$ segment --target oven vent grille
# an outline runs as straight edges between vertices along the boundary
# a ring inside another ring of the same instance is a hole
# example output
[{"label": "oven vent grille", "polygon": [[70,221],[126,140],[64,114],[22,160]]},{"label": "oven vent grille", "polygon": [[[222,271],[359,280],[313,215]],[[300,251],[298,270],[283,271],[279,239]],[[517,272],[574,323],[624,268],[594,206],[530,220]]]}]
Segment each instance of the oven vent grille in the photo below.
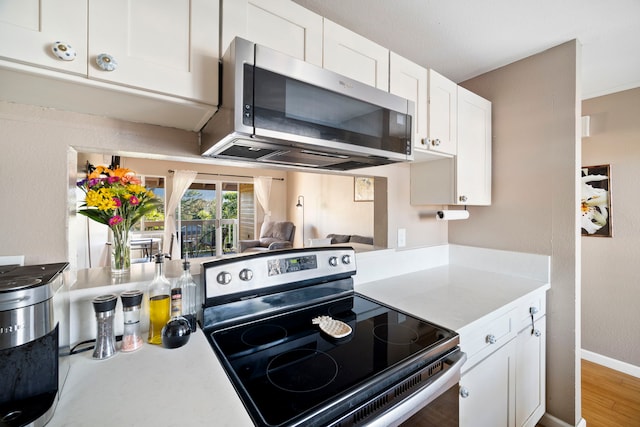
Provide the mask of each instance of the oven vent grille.
[{"label": "oven vent grille", "polygon": [[382,409],[389,403],[389,394],[385,394],[380,396],[374,400],[368,403],[364,406],[356,411],[353,415],[353,425],[357,425],[364,420],[368,418],[373,414]]},{"label": "oven vent grille", "polygon": [[[416,387],[421,385],[425,380],[423,376],[426,372],[420,372],[402,383],[395,387],[395,394],[394,398],[399,397],[408,392],[411,392]],[[443,365],[442,361],[439,361],[428,367],[428,371],[426,371],[427,379],[431,377],[435,374],[443,370]]]},{"label": "oven vent grille", "polygon": [[[407,393],[413,392],[415,388],[422,386],[426,380],[444,369],[444,365],[442,361],[437,361],[423,371],[414,375],[395,387],[393,390],[378,397],[357,410],[353,413],[350,426],[357,425],[396,400],[400,398]],[[342,421],[338,424],[333,427],[343,427]]]}]

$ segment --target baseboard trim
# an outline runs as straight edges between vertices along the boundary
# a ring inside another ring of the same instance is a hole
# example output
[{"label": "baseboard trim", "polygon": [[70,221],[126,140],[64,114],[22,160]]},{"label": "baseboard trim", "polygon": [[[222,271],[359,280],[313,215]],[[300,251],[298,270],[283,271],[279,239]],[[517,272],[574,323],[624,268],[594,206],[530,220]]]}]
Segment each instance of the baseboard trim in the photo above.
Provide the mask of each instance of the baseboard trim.
[{"label": "baseboard trim", "polygon": [[640,367],[602,355],[583,349],[581,351],[581,357],[586,360],[615,370],[635,377],[640,379]]},{"label": "baseboard trim", "polygon": [[[545,427],[573,427],[573,426],[547,413],[545,413],[539,422]],[[587,427],[586,419],[582,418],[575,427]]]}]

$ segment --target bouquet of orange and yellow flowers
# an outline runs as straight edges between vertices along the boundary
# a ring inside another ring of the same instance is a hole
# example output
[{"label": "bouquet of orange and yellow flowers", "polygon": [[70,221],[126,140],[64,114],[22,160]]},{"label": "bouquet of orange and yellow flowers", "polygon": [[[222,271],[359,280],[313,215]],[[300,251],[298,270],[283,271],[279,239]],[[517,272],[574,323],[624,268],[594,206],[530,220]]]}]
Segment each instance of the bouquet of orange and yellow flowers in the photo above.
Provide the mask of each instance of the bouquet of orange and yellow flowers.
[{"label": "bouquet of orange and yellow flowers", "polygon": [[130,267],[129,231],[143,216],[154,211],[161,205],[161,201],[151,191],[146,189],[132,170],[124,168],[117,168],[111,169],[104,166],[98,166],[89,173],[87,178],[78,182],[77,186],[85,192],[85,200],[78,213],[87,217],[99,223],[109,226],[113,233],[113,253],[112,266],[114,270],[126,270]]}]

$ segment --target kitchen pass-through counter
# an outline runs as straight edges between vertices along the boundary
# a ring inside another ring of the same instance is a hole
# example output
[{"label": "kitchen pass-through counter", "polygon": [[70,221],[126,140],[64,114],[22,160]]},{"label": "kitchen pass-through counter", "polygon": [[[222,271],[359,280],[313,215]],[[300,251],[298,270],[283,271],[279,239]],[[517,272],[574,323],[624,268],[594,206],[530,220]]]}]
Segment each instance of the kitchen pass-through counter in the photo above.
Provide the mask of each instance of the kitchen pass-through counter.
[{"label": "kitchen pass-through counter", "polygon": [[[251,426],[251,420],[202,331],[198,329],[186,346],[170,350],[146,344],[138,351],[131,353],[118,353],[112,358],[100,361],[92,359],[90,351],[71,356],[71,368],[50,426],[69,426],[154,425],[173,426],[192,425]],[[463,369],[469,369],[488,354],[483,345],[477,345],[473,334],[487,324],[493,325],[532,300],[543,298],[549,287],[549,257],[452,245],[406,250],[389,250],[358,254],[355,287],[357,292],[460,333],[463,352],[467,346],[473,353]],[[510,317],[509,331],[499,336],[499,340],[516,333],[522,319],[515,315]],[[105,293],[105,288],[100,287],[95,289],[96,295]]]}]

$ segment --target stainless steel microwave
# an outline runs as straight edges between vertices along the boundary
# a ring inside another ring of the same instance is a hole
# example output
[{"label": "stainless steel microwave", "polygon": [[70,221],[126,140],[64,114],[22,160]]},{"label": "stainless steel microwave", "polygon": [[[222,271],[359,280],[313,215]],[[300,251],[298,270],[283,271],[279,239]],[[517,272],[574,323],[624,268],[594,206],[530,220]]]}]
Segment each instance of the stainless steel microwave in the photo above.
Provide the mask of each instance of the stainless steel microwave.
[{"label": "stainless steel microwave", "polygon": [[202,131],[202,154],[214,158],[343,171],[412,160],[412,126],[413,102],[271,49],[236,37],[223,57],[221,73],[221,103],[218,110]]}]

